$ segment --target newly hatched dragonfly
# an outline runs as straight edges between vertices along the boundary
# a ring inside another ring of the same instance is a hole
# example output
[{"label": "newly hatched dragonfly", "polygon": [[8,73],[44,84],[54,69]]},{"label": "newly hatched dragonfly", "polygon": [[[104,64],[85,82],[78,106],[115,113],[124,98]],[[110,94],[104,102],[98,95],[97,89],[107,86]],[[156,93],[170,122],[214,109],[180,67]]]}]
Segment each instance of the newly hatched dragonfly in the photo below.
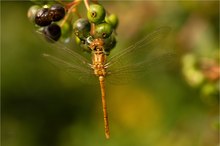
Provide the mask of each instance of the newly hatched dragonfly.
[{"label": "newly hatched dragonfly", "polygon": [[[155,49],[153,49],[170,31],[170,27],[161,27],[156,30],[134,44],[127,48],[119,51],[112,55],[107,56],[105,51],[103,39],[95,39],[90,42],[87,42],[88,46],[91,50],[91,61],[82,55],[64,46],[61,46],[56,49],[57,54],[54,56],[47,54],[43,54],[49,61],[61,68],[65,70],[79,75],[80,79],[90,80],[94,78],[99,81],[101,92],[102,106],[104,117],[105,136],[108,140],[110,136],[107,108],[106,101],[105,82],[106,78],[109,82],[119,83],[119,84],[130,79],[131,75],[138,76],[140,75],[135,73],[139,72],[148,73],[151,69],[155,67],[161,63],[168,62],[172,60],[174,55],[173,51],[169,51],[165,50],[163,54],[158,54],[157,50],[155,54],[153,53]],[[132,57],[138,57],[133,60],[132,61]]]}]

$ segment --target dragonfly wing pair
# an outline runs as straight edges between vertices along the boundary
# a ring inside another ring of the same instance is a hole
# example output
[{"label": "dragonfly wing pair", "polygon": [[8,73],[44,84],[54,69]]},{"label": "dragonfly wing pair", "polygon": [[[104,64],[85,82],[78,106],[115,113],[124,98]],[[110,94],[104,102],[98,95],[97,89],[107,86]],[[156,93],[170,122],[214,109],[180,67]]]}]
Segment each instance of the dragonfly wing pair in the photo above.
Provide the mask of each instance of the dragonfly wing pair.
[{"label": "dragonfly wing pair", "polygon": [[43,56],[45,58],[52,64],[59,68],[61,70],[66,72],[85,83],[94,84],[98,84],[98,82],[97,78],[94,74],[94,70],[91,67],[92,62],[88,59],[82,55],[75,51],[70,49],[63,44],[62,44],[59,42],[54,42],[49,45],[51,53],[51,54],[44,53]]},{"label": "dragonfly wing pair", "polygon": [[[175,55],[174,51],[163,50],[163,53],[159,52],[155,48],[170,31],[170,27],[161,27],[134,44],[127,48],[115,53],[107,59],[106,68],[107,66],[107,80],[112,83],[117,84],[121,84],[126,83],[138,77],[142,74],[147,74],[154,70],[158,65],[171,62]],[[84,57],[80,54],[58,43],[54,43],[53,47],[54,51],[53,52],[54,56],[47,54],[43,54],[44,57],[48,59],[51,63],[56,65],[61,69],[71,73],[79,79],[88,83],[98,83],[97,77],[94,75],[94,71],[91,67],[91,61]]]},{"label": "dragonfly wing pair", "polygon": [[134,44],[127,48],[117,53],[108,59],[108,61],[106,64],[108,67],[107,72],[110,76],[107,76],[107,80],[112,83],[117,84],[123,84],[138,78],[142,76],[150,73],[154,71],[162,66],[167,64],[168,63],[172,62],[175,57],[175,54],[173,50],[168,50],[164,48],[157,48],[164,38],[168,35],[172,28],[168,27],[161,27]]}]

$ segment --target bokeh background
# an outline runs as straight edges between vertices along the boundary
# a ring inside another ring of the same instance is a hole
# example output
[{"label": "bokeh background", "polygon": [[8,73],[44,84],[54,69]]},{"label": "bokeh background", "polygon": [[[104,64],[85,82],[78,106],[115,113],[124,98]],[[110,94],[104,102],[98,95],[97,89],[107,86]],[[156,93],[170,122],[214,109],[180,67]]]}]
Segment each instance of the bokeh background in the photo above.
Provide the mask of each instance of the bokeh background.
[{"label": "bokeh background", "polygon": [[[173,29],[169,37],[169,47],[174,49],[177,55],[175,61],[167,69],[144,78],[141,82],[135,82],[126,86],[120,86],[108,85],[106,90],[111,134],[110,140],[106,140],[104,136],[103,121],[99,85],[88,85],[81,82],[52,66],[40,55],[47,50],[49,44],[38,37],[34,29],[34,25],[27,19],[27,10],[36,3],[23,1],[17,2],[1,1],[1,142],[2,146],[215,146],[219,145],[219,29],[219,1],[117,1],[99,2],[110,12],[118,15],[120,22],[117,30],[118,36],[118,49],[128,46],[156,28],[162,26],[169,26]],[[82,2],[81,13],[86,11]]]}]

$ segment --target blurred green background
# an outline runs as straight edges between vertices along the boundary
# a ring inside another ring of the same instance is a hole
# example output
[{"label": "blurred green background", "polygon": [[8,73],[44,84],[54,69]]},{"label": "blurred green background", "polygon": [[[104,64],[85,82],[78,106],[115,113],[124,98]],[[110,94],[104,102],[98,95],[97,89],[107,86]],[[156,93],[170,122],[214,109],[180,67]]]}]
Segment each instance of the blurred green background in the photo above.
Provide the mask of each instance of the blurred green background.
[{"label": "blurred green background", "polygon": [[[118,15],[120,22],[117,30],[118,36],[118,48],[124,48],[160,26],[171,26],[173,30],[170,36],[169,47],[176,50],[177,58],[172,66],[165,71],[144,78],[142,82],[127,86],[107,86],[107,100],[110,123],[111,140],[105,140],[99,86],[84,84],[52,66],[40,55],[48,49],[48,44],[38,37],[31,22],[27,19],[27,10],[35,3],[31,2],[7,2],[1,1],[1,142],[2,146],[215,146],[219,145],[219,68],[219,1],[172,1],[168,2],[158,1],[115,1],[101,2],[108,11]],[[82,11],[86,8],[82,5]]]}]

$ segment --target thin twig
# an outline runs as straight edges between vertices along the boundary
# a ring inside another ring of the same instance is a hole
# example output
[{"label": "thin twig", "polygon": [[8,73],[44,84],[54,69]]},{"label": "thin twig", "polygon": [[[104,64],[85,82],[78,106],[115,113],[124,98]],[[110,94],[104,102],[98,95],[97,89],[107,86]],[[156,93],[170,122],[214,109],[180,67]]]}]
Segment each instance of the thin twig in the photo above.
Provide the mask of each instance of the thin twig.
[{"label": "thin twig", "polygon": [[80,0],[76,0],[72,2],[67,4],[66,6],[67,12],[67,13],[64,18],[60,25],[62,27],[65,23],[69,17],[71,13],[76,11],[76,8],[75,7],[82,1]]},{"label": "thin twig", "polygon": [[89,4],[88,0],[84,0],[84,3],[87,10],[89,10]]}]

